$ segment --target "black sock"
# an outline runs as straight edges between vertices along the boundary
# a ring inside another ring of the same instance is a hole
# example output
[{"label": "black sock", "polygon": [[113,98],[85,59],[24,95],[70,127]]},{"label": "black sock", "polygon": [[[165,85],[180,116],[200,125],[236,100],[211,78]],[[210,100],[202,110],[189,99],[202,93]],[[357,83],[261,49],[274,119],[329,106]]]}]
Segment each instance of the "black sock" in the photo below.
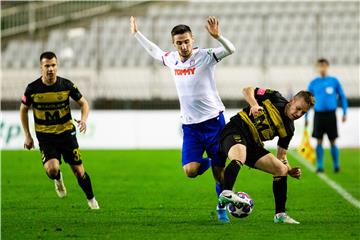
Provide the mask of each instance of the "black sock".
[{"label": "black sock", "polygon": [[57,175],[54,177],[50,176],[47,172],[48,177],[53,180],[60,180],[60,175],[61,177],[60,172],[61,172],[59,168]]},{"label": "black sock", "polygon": [[229,165],[225,168],[224,175],[224,187],[223,185],[224,190],[232,190],[234,185],[239,171],[242,165],[242,163],[238,160],[232,160]]},{"label": "black sock", "polygon": [[91,200],[94,196],[92,188],[91,181],[89,175],[85,172],[82,178],[79,178],[78,181],[79,186],[80,186],[86,195],[87,199]]},{"label": "black sock", "polygon": [[287,176],[282,176],[278,177],[273,177],[273,192],[275,200],[275,213],[278,213],[285,212],[285,206],[287,198]]}]

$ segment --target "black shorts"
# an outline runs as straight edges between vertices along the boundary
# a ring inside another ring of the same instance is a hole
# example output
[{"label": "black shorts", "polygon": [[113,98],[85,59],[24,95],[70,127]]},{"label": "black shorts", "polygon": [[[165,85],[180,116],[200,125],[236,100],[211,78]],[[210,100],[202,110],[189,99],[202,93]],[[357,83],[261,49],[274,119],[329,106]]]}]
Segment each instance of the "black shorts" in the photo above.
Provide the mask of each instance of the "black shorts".
[{"label": "black shorts", "polygon": [[329,111],[325,112],[315,112],[314,119],[314,123],[312,136],[318,139],[322,139],[324,134],[326,133],[329,139],[332,140],[336,139],[338,136],[337,125],[336,112],[334,111]]},{"label": "black shorts", "polygon": [[48,160],[56,158],[61,164],[61,155],[65,162],[71,165],[78,165],[82,164],[79,146],[77,140],[76,135],[72,136],[60,137],[57,139],[39,140],[40,151],[43,164],[45,164]]},{"label": "black shorts", "polygon": [[236,124],[230,121],[225,127],[222,132],[220,136],[220,149],[222,153],[227,155],[231,147],[237,144],[241,144],[246,146],[246,156],[245,165],[255,169],[255,163],[262,157],[266,155],[270,152],[264,148],[258,145],[252,137],[250,131],[247,126],[243,121],[241,124]]}]

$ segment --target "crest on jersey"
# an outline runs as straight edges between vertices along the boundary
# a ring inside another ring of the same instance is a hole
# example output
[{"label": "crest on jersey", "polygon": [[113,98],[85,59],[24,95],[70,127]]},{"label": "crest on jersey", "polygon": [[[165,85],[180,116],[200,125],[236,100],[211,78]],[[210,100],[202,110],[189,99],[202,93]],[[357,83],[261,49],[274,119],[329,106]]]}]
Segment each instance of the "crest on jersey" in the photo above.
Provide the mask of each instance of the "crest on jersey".
[{"label": "crest on jersey", "polygon": [[192,59],[190,62],[190,66],[194,66],[195,64],[195,59]]}]

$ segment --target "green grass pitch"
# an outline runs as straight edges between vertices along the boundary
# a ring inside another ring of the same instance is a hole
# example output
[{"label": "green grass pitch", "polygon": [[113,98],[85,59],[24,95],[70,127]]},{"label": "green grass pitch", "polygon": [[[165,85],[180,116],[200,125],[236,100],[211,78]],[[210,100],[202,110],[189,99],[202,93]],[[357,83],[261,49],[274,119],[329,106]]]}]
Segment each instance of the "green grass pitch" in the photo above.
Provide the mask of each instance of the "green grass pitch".
[{"label": "green grass pitch", "polygon": [[[212,176],[210,171],[195,179],[187,179],[181,171],[180,150],[83,151],[82,155],[86,169],[91,177],[96,197],[101,207],[98,211],[88,210],[85,198],[68,166],[63,163],[62,168],[68,195],[65,199],[59,199],[54,190],[54,185],[46,176],[41,164],[39,151],[2,151],[1,192],[1,205],[2,239],[157,239],[275,239],[279,240],[284,239],[360,239],[360,211],[341,197],[313,173],[303,168],[302,180],[289,179],[287,210],[290,215],[302,223],[298,225],[276,225],[272,222],[274,207],[272,191],[272,176],[246,167],[241,168],[236,185],[236,190],[248,192],[255,202],[254,212],[247,218],[243,219],[231,218],[231,223],[224,225],[217,222],[215,210],[216,198]],[[326,162],[326,174],[341,185],[356,198],[360,199],[360,165],[359,160],[360,150],[342,150],[342,171],[339,175],[332,174],[330,158]],[[290,156],[290,161],[293,166],[300,165]]]}]

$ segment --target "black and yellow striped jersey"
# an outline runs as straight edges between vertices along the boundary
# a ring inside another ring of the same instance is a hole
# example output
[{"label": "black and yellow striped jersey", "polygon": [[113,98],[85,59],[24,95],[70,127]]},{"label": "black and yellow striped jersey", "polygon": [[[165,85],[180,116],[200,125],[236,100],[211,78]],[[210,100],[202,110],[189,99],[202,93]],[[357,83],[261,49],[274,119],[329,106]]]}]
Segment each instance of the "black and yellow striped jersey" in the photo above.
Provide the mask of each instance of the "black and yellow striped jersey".
[{"label": "black and yellow striped jersey", "polygon": [[28,106],[32,106],[33,110],[34,119],[36,135],[39,140],[45,140],[69,134],[75,134],[75,127],[72,118],[70,108],[70,96],[73,100],[77,101],[81,99],[82,95],[76,86],[69,80],[58,76],[55,84],[49,86],[44,84],[40,78],[36,80],[28,85],[22,98],[22,103]]},{"label": "black and yellow striped jersey", "polygon": [[238,123],[245,123],[250,131],[252,137],[258,145],[263,145],[263,141],[271,140],[277,136],[279,137],[278,144],[281,148],[287,149],[292,138],[294,134],[295,129],[293,120],[289,119],[285,114],[285,106],[289,103],[279,92],[269,89],[256,88],[254,95],[260,107],[261,106],[265,109],[260,112],[256,118],[249,116],[250,106],[246,107],[238,114],[231,118],[231,121],[238,125],[242,125]]}]

